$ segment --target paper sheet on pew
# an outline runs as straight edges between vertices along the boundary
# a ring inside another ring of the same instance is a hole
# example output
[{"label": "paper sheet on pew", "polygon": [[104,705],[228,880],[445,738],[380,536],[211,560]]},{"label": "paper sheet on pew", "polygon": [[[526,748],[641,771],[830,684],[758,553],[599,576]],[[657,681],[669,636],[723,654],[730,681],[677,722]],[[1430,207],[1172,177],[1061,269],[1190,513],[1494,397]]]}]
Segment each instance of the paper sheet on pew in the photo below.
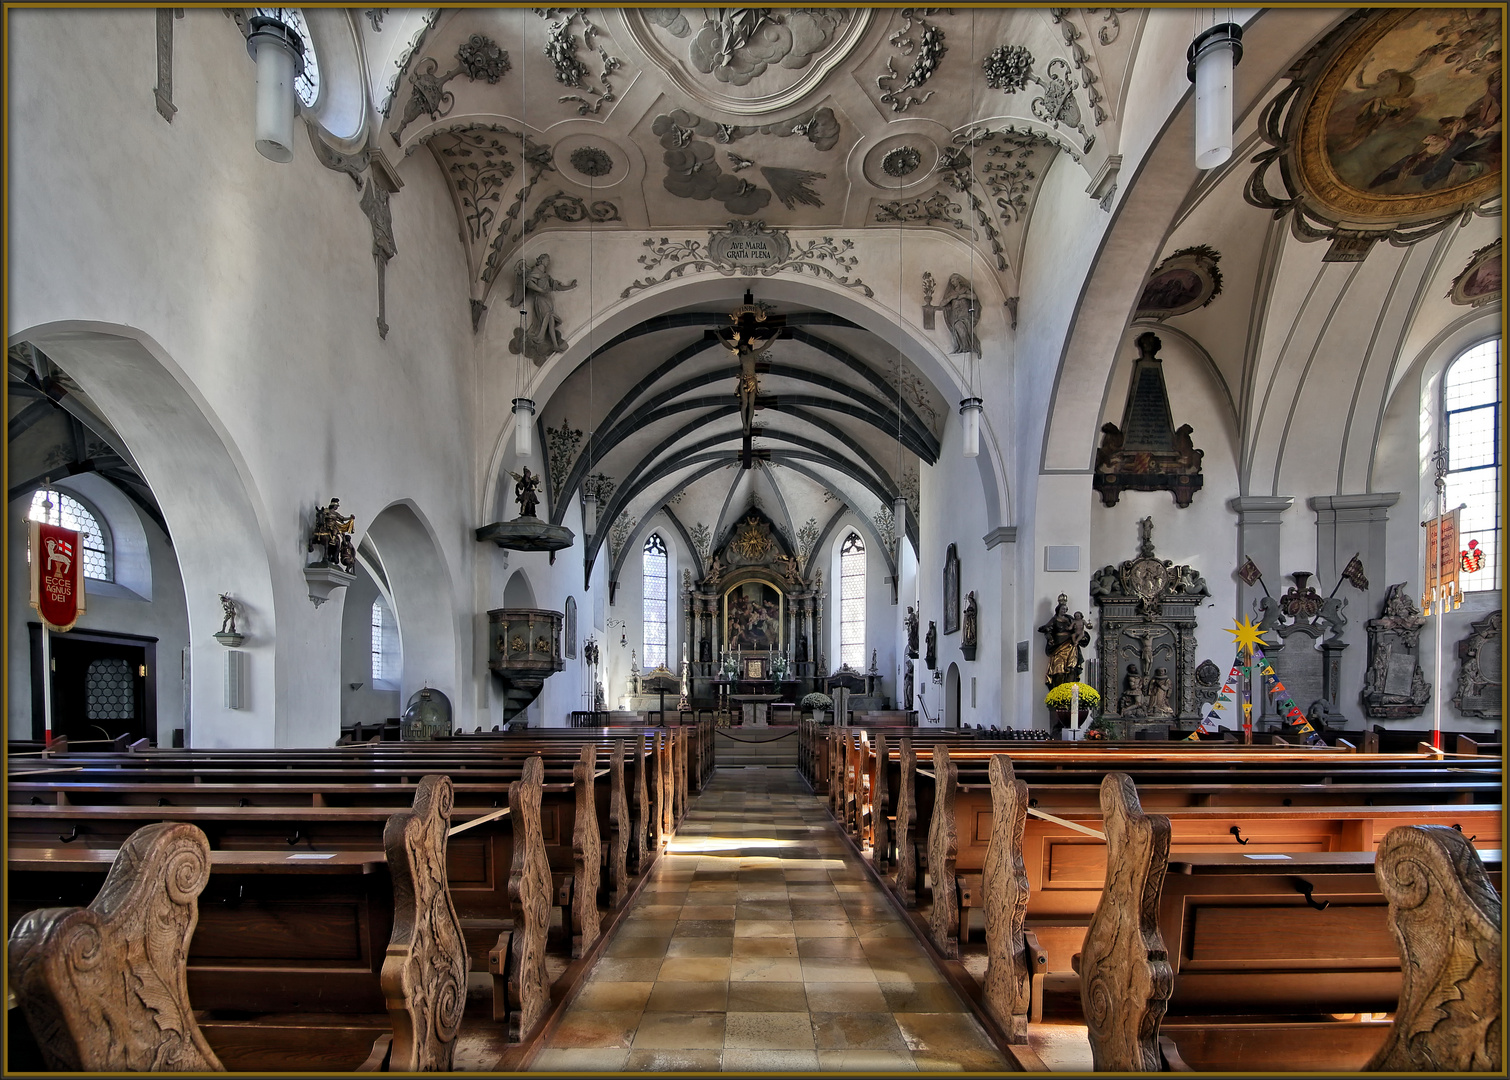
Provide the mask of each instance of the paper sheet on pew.
[{"label": "paper sheet on pew", "polygon": [[1286,854],[1272,853],[1245,853],[1243,857],[1253,860],[1290,860],[1292,857]]},{"label": "paper sheet on pew", "polygon": [[291,860],[321,860],[330,859],[335,857],[335,853],[298,853],[287,856]]}]

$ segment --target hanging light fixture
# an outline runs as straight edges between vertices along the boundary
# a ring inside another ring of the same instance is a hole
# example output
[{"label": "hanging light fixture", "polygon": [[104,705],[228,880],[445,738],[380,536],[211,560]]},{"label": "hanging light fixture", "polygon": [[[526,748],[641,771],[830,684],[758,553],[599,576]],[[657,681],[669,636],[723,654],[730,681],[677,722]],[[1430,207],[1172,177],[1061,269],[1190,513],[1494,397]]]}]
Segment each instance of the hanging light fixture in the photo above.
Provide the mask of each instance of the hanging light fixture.
[{"label": "hanging light fixture", "polygon": [[292,160],[293,127],[296,105],[295,79],[304,72],[304,44],[299,34],[283,20],[264,14],[250,17],[247,44],[249,54],[257,64],[257,81],[255,127],[255,148],[265,157],[275,162],[286,163]]},{"label": "hanging light fixture", "polygon": [[535,402],[529,397],[520,397],[512,399],[512,408],[515,424],[515,455],[522,458],[529,457],[532,453],[533,443],[532,436],[533,417],[535,413]]},{"label": "hanging light fixture", "polygon": [[893,516],[897,562],[900,569],[901,554],[906,536],[907,502],[905,496],[899,494],[893,501]]},{"label": "hanging light fixture", "polygon": [[1205,170],[1221,165],[1230,158],[1233,148],[1233,70],[1242,57],[1242,32],[1238,25],[1229,21],[1213,25],[1196,35],[1187,52],[1187,76],[1195,85],[1195,159],[1198,168]]},{"label": "hanging light fixture", "polygon": [[978,457],[979,452],[979,424],[984,400],[979,397],[967,397],[961,401],[959,411],[962,418],[963,455],[968,458]]},{"label": "hanging light fixture", "polygon": [[584,521],[584,532],[590,536],[596,532],[598,500],[595,492],[587,490],[585,484],[582,498]]}]

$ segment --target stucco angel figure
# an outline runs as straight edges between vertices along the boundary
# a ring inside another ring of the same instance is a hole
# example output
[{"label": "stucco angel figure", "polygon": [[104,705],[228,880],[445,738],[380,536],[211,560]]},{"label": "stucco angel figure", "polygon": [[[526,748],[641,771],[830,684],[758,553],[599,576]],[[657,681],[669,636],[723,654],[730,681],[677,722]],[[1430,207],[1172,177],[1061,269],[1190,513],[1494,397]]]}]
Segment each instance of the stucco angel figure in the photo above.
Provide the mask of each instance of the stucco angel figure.
[{"label": "stucco angel figure", "polygon": [[951,353],[967,352],[977,356],[981,355],[981,347],[976,331],[980,316],[980,306],[969,280],[965,276],[956,273],[951,275],[939,304],[951,336]]},{"label": "stucco angel figure", "polygon": [[516,264],[509,304],[526,313],[526,324],[517,328],[509,347],[512,354],[523,353],[539,365],[556,353],[564,351],[567,344],[560,330],[562,319],[555,313],[553,293],[576,288],[577,279],[564,283],[553,278],[550,273],[550,256],[542,252],[532,264],[522,259]]}]

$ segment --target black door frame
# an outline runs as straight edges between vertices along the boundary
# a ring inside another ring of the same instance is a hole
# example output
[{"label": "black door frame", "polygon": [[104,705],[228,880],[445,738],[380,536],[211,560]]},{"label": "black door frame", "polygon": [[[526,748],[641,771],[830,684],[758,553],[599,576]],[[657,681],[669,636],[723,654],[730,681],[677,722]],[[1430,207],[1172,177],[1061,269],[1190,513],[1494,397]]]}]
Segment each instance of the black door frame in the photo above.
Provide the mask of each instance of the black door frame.
[{"label": "black door frame", "polygon": [[[144,683],[143,726],[155,736],[158,734],[156,648],[159,638],[98,630],[74,628],[65,635],[53,633],[53,641],[65,637],[72,641],[119,645],[143,648],[147,672]],[[42,653],[42,628],[41,623],[28,621],[27,625],[30,644],[30,659],[32,702],[32,738],[37,741],[44,739],[45,727],[44,676]]]}]

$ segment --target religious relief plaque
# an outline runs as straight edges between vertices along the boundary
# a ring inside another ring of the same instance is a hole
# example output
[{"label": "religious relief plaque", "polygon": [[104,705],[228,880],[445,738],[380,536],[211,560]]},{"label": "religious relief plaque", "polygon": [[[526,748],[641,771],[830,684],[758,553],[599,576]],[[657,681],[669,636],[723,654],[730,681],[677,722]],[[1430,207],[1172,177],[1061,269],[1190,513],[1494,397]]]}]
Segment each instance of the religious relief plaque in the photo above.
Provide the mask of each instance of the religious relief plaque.
[{"label": "religious relief plaque", "polygon": [[1162,342],[1154,333],[1143,333],[1137,340],[1139,355],[1134,364],[1120,428],[1111,422],[1102,426],[1103,439],[1096,455],[1093,488],[1100,492],[1105,506],[1115,506],[1122,490],[1171,491],[1179,508],[1189,507],[1195,492],[1202,487],[1201,462],[1204,452],[1192,445],[1193,428],[1189,425],[1173,426],[1159,350]]}]

